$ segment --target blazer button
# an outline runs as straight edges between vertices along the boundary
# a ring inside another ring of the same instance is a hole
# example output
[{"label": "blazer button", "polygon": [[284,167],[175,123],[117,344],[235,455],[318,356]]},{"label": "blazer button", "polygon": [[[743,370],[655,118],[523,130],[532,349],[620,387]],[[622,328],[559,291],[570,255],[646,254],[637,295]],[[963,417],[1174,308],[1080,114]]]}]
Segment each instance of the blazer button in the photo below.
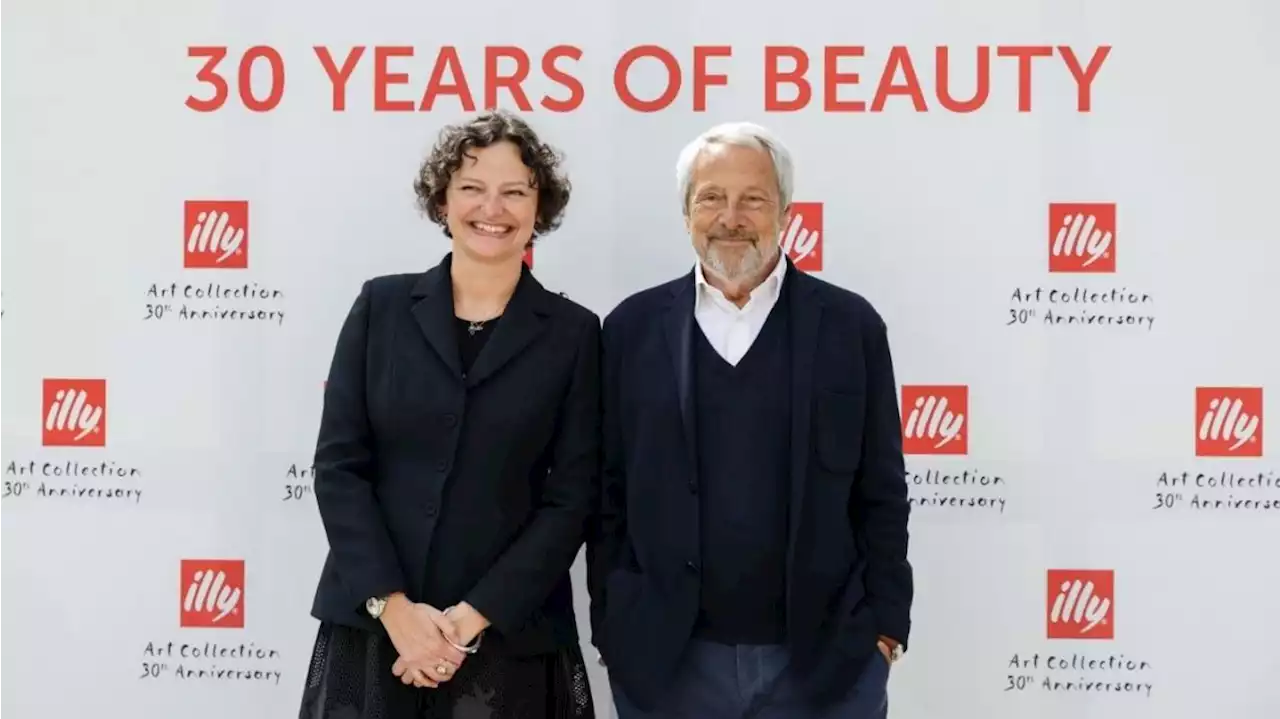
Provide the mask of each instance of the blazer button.
[{"label": "blazer button", "polygon": [[691,560],[686,562],[686,568],[689,572],[694,573],[698,572],[699,569],[697,563]]},{"label": "blazer button", "polygon": [[449,414],[445,414],[442,419],[445,425],[451,427],[455,426],[457,423],[457,416],[451,413]]},{"label": "blazer button", "polygon": [[427,502],[425,506],[425,511],[428,516],[435,516],[437,513],[437,506],[432,502]]},{"label": "blazer button", "polygon": [[447,467],[447,462],[444,460],[439,460],[436,464],[436,468],[438,472],[444,472]]}]

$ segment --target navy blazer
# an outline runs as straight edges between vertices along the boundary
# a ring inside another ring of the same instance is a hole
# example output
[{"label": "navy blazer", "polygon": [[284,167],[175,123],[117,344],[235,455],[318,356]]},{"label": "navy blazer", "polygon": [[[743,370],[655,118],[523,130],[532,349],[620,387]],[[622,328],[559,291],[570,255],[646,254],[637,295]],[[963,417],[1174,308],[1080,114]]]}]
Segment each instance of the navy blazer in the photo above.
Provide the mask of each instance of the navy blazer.
[{"label": "navy blazer", "polygon": [[[787,540],[786,607],[787,642],[794,667],[812,701],[821,705],[847,691],[875,650],[880,633],[907,645],[913,589],[912,570],[907,558],[909,513],[896,385],[884,321],[861,296],[798,271],[789,261],[783,289],[791,294],[791,376],[777,379],[789,383],[792,404],[789,535]],[[599,506],[587,541],[592,634],[613,678],[639,707],[648,709],[663,692],[692,633],[699,602],[700,545],[693,378],[695,284],[692,273],[629,297],[605,318],[603,329],[603,476]]]},{"label": "navy blazer", "polygon": [[364,609],[367,598],[397,592],[441,608],[466,600],[492,623],[484,644],[519,654],[546,651],[578,642],[568,571],[583,541],[599,467],[599,319],[594,313],[542,287],[526,267],[504,312],[468,374],[463,373],[459,358],[450,274],[451,255],[426,273],[378,277],[364,283],[340,332],[329,373],[315,457],[315,493],[330,546],[311,609],[316,618],[380,632],[385,630]]}]

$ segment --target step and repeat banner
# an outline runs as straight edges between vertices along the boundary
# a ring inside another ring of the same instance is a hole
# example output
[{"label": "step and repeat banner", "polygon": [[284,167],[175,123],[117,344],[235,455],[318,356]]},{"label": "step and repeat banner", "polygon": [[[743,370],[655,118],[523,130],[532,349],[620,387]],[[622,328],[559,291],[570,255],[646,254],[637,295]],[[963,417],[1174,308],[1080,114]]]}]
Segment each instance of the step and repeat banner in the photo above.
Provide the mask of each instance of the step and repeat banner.
[{"label": "step and repeat banner", "polygon": [[[541,282],[603,315],[629,294],[688,271],[692,259],[673,171],[680,147],[715,122],[750,119],[774,129],[796,156],[796,215],[779,240],[800,268],[867,296],[888,321],[900,394],[917,585],[912,648],[891,676],[891,716],[904,719],[1183,719],[1279,716],[1280,444],[1267,418],[1280,413],[1280,235],[1277,231],[1280,6],[1242,0],[1197,4],[1103,0],[862,3],[701,1],[482,3],[224,0],[206,3],[23,0],[6,4],[3,28],[3,714],[14,719],[88,716],[205,719],[294,717],[317,626],[307,613],[326,547],[312,488],[311,461],[327,368],[338,329],[362,281],[374,275],[427,269],[449,248],[439,231],[415,211],[412,179],[441,127],[492,105],[519,111],[565,154],[575,189],[565,223],[527,258]],[[614,716],[602,666],[591,675],[602,718]]]}]

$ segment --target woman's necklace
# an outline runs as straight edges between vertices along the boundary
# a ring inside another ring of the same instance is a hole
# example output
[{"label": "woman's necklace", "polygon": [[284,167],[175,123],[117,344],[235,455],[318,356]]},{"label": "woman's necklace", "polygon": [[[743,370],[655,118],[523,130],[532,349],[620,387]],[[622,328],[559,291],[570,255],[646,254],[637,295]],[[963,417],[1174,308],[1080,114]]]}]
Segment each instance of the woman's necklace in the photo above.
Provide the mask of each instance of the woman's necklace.
[{"label": "woman's necklace", "polygon": [[483,330],[487,324],[498,318],[501,314],[501,312],[500,313],[484,320],[475,321],[467,320],[467,330],[470,336],[474,336],[479,332]]}]

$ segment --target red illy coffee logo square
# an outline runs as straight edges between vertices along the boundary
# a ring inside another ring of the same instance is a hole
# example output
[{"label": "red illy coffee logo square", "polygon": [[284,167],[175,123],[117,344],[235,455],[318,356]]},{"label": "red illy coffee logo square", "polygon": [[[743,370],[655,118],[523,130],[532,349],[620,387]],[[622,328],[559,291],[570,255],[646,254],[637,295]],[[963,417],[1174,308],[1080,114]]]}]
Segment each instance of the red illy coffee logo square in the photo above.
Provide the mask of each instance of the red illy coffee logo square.
[{"label": "red illy coffee logo square", "polygon": [[239,559],[182,559],[180,567],[180,626],[195,628],[243,628],[245,624],[244,599],[245,577],[245,562]]},{"label": "red illy coffee logo square", "polygon": [[1046,608],[1047,638],[1052,639],[1088,639],[1109,640],[1114,638],[1114,611],[1115,583],[1113,570],[1050,569],[1047,573],[1047,603]]},{"label": "red illy coffee logo square", "polygon": [[43,416],[42,433],[42,445],[52,447],[105,447],[107,439],[107,399],[105,379],[75,379],[47,378],[43,380],[42,397]]},{"label": "red illy coffee logo square", "polygon": [[1195,445],[1195,455],[1201,457],[1263,457],[1263,389],[1259,387],[1197,387],[1195,395],[1196,428]]},{"label": "red illy coffee logo square", "polygon": [[798,270],[809,272],[821,271],[823,267],[823,252],[822,235],[824,222],[823,215],[823,204],[819,202],[794,202],[791,206],[791,214],[788,223],[781,232],[780,245],[784,254],[790,258]]},{"label": "red illy coffee logo square", "polygon": [[904,454],[919,455],[966,455],[968,448],[967,416],[968,412],[968,385],[903,385],[902,390],[903,424],[901,428]]},{"label": "red illy coffee logo square", "polygon": [[184,232],[183,265],[189,269],[247,269],[249,256],[249,210],[247,201],[215,200],[187,200],[184,206]]},{"label": "red illy coffee logo square", "polygon": [[1116,205],[1112,203],[1052,203],[1049,208],[1049,271],[1055,273],[1114,273],[1116,269]]}]

